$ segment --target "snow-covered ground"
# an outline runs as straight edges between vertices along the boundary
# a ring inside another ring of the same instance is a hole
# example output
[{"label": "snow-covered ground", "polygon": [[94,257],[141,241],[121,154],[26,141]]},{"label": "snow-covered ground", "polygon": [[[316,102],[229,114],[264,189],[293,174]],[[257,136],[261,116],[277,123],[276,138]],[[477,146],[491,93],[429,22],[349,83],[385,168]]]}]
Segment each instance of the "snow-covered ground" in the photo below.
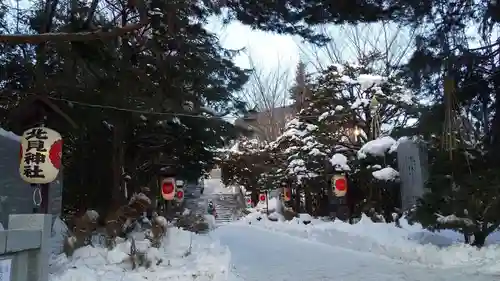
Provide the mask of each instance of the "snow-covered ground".
[{"label": "snow-covered ground", "polygon": [[[352,281],[371,280],[382,281],[419,281],[424,280],[479,281],[494,280],[500,278],[500,248],[496,244],[500,239],[500,234],[494,235],[488,240],[489,245],[480,250],[458,243],[463,237],[449,230],[435,234],[424,230],[418,225],[409,225],[403,220],[401,229],[389,224],[374,223],[365,217],[357,224],[352,225],[341,222],[327,222],[304,215],[291,221],[271,222],[256,207],[251,214],[241,220],[222,225],[206,235],[197,235],[174,228],[169,228],[169,235],[163,247],[153,255],[164,260],[161,264],[148,269],[131,270],[127,259],[130,246],[126,241],[110,252],[100,247],[87,247],[76,251],[74,256],[69,259],[62,255],[52,257],[50,281],[118,280],[123,281],[149,280],[254,281],[260,280],[287,281],[321,280]],[[210,179],[205,182],[205,195],[227,194],[231,190],[223,187],[219,179]],[[272,197],[269,201],[270,209],[275,209],[280,203]],[[191,254],[186,255],[191,244]],[[302,221],[311,221],[307,226]],[[54,244],[58,240],[54,235]]]},{"label": "snow-covered ground", "polygon": [[163,246],[157,251],[148,252],[149,257],[155,260],[162,259],[162,263],[154,265],[150,269],[140,268],[132,271],[128,254],[130,250],[130,242],[122,242],[114,249],[109,251],[101,247],[86,247],[77,250],[69,260],[64,254],[52,257],[50,268],[50,281],[87,281],[91,280],[104,281],[131,281],[146,280],[153,281],[166,280],[187,281],[198,280],[202,281],[215,280],[227,280],[227,275],[229,271],[230,254],[226,247],[222,247],[219,243],[208,236],[197,235],[173,227],[169,229],[169,233]]},{"label": "snow-covered ground", "polygon": [[[470,247],[456,245],[442,248],[431,244],[423,245],[430,242],[444,244],[453,243],[453,237],[427,233],[416,226],[403,225],[403,230],[390,225],[373,223],[366,218],[356,225],[351,225],[340,222],[334,223],[313,219],[309,225],[304,225],[299,219],[288,222],[273,222],[254,212],[243,220],[215,230],[213,236],[229,247],[232,254],[232,270],[230,281],[243,280],[344,280],[348,281],[371,280],[491,280],[500,276],[500,249],[493,245],[480,250]],[[257,216],[262,218],[259,222]]]}]

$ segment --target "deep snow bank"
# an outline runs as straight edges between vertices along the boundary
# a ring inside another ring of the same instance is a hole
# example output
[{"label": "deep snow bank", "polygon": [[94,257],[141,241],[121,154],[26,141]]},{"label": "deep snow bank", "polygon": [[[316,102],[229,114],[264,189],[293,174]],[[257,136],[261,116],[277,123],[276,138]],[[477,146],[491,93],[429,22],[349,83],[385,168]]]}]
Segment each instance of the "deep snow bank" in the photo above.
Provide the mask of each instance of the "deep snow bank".
[{"label": "deep snow bank", "polygon": [[[341,221],[329,222],[314,218],[307,226],[301,221],[304,219],[294,219],[290,221],[284,221],[274,222],[267,219],[265,215],[254,212],[250,214],[237,223],[244,224],[249,224],[272,231],[281,232],[297,237],[305,238],[310,241],[332,246],[345,248],[363,252],[370,252],[378,255],[382,255],[392,259],[429,266],[447,267],[464,266],[474,268],[479,271],[491,273],[500,273],[500,266],[498,262],[500,258],[500,246],[493,244],[479,249],[466,245],[457,243],[460,239],[460,234],[449,231],[445,233],[432,233],[423,229],[418,225],[410,225],[402,219],[402,228],[398,228],[391,224],[373,223],[368,217],[364,216],[359,223],[352,225]],[[259,216],[261,220],[257,220]]]},{"label": "deep snow bank", "polygon": [[198,235],[175,228],[170,228],[161,249],[148,252],[151,258],[161,258],[163,262],[148,269],[142,268],[131,270],[131,264],[127,260],[130,249],[129,242],[120,242],[112,252],[100,247],[87,247],[76,250],[73,257],[68,258],[63,254],[52,257],[50,268],[50,281],[86,281],[91,280],[116,281],[131,281],[146,280],[150,281],[163,280],[189,281],[196,280],[202,281],[215,280],[220,281],[227,280],[229,270],[230,254],[227,248],[221,246],[218,242],[213,240],[208,236]]}]

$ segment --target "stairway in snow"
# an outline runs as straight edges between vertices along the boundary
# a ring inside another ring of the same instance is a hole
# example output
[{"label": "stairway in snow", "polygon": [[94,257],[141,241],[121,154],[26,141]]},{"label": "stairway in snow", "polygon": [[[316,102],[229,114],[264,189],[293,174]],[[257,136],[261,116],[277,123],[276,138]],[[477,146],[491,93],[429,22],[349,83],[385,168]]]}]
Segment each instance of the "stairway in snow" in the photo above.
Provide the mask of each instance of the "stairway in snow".
[{"label": "stairway in snow", "polygon": [[236,220],[239,207],[238,198],[234,193],[233,188],[225,188],[222,183],[220,179],[221,173],[219,169],[215,169],[211,171],[211,179],[206,180],[205,183],[207,194],[204,196],[207,201],[207,205],[210,200],[214,203],[217,215],[216,219],[216,223],[219,224],[227,223]]},{"label": "stairway in snow", "polygon": [[216,210],[217,215],[216,220],[217,223],[226,223],[232,221],[236,219],[236,212],[238,208],[238,203],[234,194],[214,194],[212,199],[214,203]]}]

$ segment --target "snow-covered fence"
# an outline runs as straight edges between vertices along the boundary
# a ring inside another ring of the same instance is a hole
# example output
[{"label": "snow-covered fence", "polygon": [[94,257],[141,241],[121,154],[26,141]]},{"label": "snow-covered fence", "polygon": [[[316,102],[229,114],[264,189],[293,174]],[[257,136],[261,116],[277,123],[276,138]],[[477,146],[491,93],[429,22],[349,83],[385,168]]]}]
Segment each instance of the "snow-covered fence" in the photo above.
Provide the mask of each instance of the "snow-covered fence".
[{"label": "snow-covered fence", "polygon": [[6,230],[0,230],[0,281],[48,281],[50,246],[50,242],[52,219],[52,215],[36,214],[25,215],[23,214],[9,215],[9,228]]},{"label": "snow-covered fence", "polygon": [[397,148],[397,159],[399,172],[401,183],[401,198],[403,210],[407,210],[416,204],[416,200],[423,195],[425,183],[428,177],[427,164],[427,153],[426,148],[423,144],[415,142],[411,140],[401,140]]}]

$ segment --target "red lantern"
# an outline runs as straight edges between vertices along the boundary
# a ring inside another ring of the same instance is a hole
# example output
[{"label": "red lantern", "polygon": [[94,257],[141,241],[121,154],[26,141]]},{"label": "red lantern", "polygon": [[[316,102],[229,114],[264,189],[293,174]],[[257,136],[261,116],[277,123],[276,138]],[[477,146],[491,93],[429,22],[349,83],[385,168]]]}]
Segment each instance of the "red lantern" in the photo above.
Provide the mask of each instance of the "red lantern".
[{"label": "red lantern", "polygon": [[346,196],[347,190],[347,180],[345,176],[346,175],[333,175],[331,183],[332,183],[333,193],[338,197],[342,197]]},{"label": "red lantern", "polygon": [[345,178],[340,178],[335,181],[335,188],[340,191],[345,191],[347,187],[346,180]]},{"label": "red lantern", "polygon": [[176,195],[178,199],[183,199],[184,193],[182,190],[178,190],[180,191],[177,191]]},{"label": "red lantern", "polygon": [[174,193],[176,188],[175,185],[175,179],[173,178],[165,178],[167,179],[163,179],[161,186],[161,193],[162,197],[166,200],[173,200],[175,195]]},{"label": "red lantern", "polygon": [[163,182],[162,189],[162,193],[167,194],[171,193],[173,192],[175,187],[174,186],[172,182],[165,182],[164,184]]},{"label": "red lantern", "polygon": [[283,193],[284,201],[290,201],[291,199],[291,193],[290,188],[285,188],[287,187],[283,188]]},{"label": "red lantern", "polygon": [[266,194],[260,194],[259,196],[259,200],[262,201],[266,201]]}]

